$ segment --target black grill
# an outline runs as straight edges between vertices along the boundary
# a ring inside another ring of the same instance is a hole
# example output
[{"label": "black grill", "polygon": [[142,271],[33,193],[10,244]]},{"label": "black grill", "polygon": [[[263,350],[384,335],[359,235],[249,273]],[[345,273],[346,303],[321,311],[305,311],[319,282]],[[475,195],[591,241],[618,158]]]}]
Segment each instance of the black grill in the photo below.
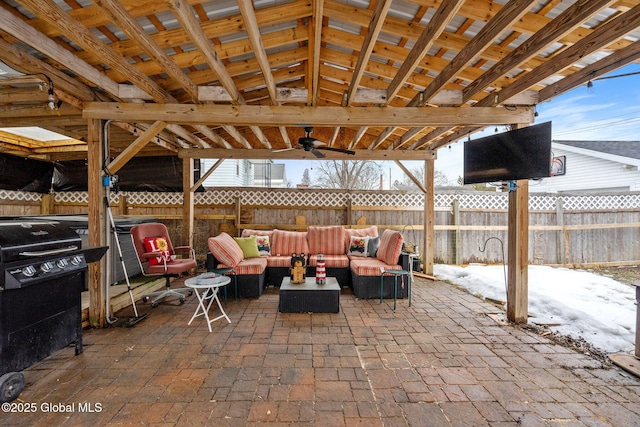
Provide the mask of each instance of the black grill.
[{"label": "black grill", "polygon": [[[76,355],[82,352],[81,299],[87,262],[97,261],[106,251],[106,247],[83,249],[80,237],[71,229],[56,221],[6,219],[0,221],[0,375],[5,379],[15,371],[19,371],[26,368],[74,342]],[[0,381],[0,401],[14,400],[23,387],[15,387],[17,381],[15,376],[7,380],[6,384]]]},{"label": "black grill", "polygon": [[21,288],[38,283],[49,281],[57,277],[64,276],[74,271],[81,271],[86,269],[86,262],[81,251],[81,239],[77,234],[67,227],[57,222],[40,221],[6,220],[0,222],[0,267],[4,273],[0,282],[0,287],[5,290]]}]

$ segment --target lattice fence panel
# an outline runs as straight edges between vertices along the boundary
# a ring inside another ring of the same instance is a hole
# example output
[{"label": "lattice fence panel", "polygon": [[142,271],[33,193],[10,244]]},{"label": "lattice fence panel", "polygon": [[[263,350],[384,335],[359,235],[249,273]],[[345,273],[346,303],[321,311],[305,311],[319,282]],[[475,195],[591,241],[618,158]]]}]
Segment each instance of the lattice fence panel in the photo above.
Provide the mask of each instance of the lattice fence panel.
[{"label": "lattice fence panel", "polygon": [[[319,206],[323,207],[346,206],[350,199],[353,206],[387,206],[424,207],[424,197],[421,193],[365,191],[361,192],[339,191],[286,191],[237,188],[216,190],[194,194],[195,205],[224,205],[234,204],[236,198],[240,198],[242,205],[301,206]],[[640,193],[627,193],[628,194],[560,195],[541,195],[531,194],[529,198],[529,207],[530,211],[555,210],[559,199],[563,202],[564,211],[577,210],[599,210],[640,209]],[[461,193],[447,192],[435,194],[435,207],[440,208],[450,208],[453,200],[458,200],[461,209],[508,210],[508,193],[477,192]],[[119,195],[126,195],[127,203],[143,205],[180,205],[184,202],[182,193],[131,192],[122,192],[110,195],[110,203],[117,203]],[[4,190],[0,190],[0,200],[40,202],[43,195],[36,193]],[[54,201],[61,203],[88,203],[88,194],[84,192],[57,192]]]},{"label": "lattice fence panel", "polygon": [[42,194],[38,193],[6,190],[0,190],[0,200],[19,201],[37,202],[41,202],[42,198]]},{"label": "lattice fence panel", "polygon": [[570,196],[562,196],[565,211],[566,210],[595,210],[618,209],[636,209],[640,207],[640,194],[616,194],[614,195],[592,195]]},{"label": "lattice fence panel", "polygon": [[424,195],[420,193],[390,193],[369,192],[365,193],[351,193],[352,204],[360,206],[395,206],[416,207],[420,207],[424,206]]},{"label": "lattice fence panel", "polygon": [[88,203],[88,192],[58,192],[54,194],[54,198],[55,202],[60,203]]},{"label": "lattice fence panel", "polygon": [[126,192],[127,203],[136,204],[143,204],[141,205],[150,204],[173,205],[182,205],[184,199],[182,193],[175,192],[154,193],[156,192]]},{"label": "lattice fence panel", "polygon": [[296,206],[321,206],[325,207],[338,206],[345,206],[350,199],[353,205],[360,206],[423,206],[424,198],[423,194],[410,193],[369,192],[305,191],[296,192],[286,191],[280,192],[276,191],[244,190],[217,190],[196,194],[194,202],[205,204],[233,204],[236,198],[240,198],[242,204],[249,205]]},{"label": "lattice fence panel", "polygon": [[487,193],[486,194],[480,193],[454,193],[436,194],[435,203],[436,207],[450,207],[454,200],[458,200],[460,209],[478,209],[499,210],[508,208],[508,198],[506,193]]}]

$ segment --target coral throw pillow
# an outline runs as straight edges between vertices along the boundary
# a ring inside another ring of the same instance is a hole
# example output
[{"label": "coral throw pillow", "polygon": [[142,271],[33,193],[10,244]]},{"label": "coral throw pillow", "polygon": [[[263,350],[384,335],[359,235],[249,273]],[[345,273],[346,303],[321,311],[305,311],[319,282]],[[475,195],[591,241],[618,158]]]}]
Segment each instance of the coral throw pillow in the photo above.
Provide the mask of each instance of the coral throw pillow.
[{"label": "coral throw pillow", "polygon": [[403,238],[401,233],[390,229],[386,229],[381,236],[379,246],[376,254],[376,258],[384,262],[388,265],[397,265],[402,250]]},{"label": "coral throw pillow", "polygon": [[164,265],[165,259],[168,264],[173,261],[170,253],[168,248],[168,244],[165,238],[161,237],[155,237],[153,238],[144,238],[144,245],[146,252],[160,252],[161,256],[149,259],[149,266],[158,265]]},{"label": "coral throw pillow", "polygon": [[234,268],[245,258],[242,250],[236,241],[228,234],[222,231],[218,236],[208,238],[208,248],[216,260],[221,264]]}]

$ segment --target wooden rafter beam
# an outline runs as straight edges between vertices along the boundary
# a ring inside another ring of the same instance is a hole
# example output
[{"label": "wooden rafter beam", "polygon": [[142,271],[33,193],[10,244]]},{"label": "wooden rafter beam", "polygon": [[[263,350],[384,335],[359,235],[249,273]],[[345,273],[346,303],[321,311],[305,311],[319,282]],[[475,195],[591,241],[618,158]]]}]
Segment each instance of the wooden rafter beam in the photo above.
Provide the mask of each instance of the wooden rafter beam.
[{"label": "wooden rafter beam", "polygon": [[[281,159],[318,160],[313,154],[302,149],[294,149],[282,151],[277,150],[259,149],[248,150],[240,149],[179,149],[178,156],[182,158],[197,158],[201,159],[205,158],[228,159]],[[352,155],[338,152],[324,150],[325,160],[421,160],[434,159],[436,155],[435,151],[429,150],[408,151],[402,150],[354,150],[356,154]]]},{"label": "wooden rafter beam", "polygon": [[[482,108],[500,103],[526,90],[560,71],[570,66],[578,60],[614,42],[623,37],[632,29],[640,27],[640,4],[636,6],[610,20],[597,28],[573,45],[568,47],[554,57],[552,61],[545,62],[503,89],[490,94],[475,104],[472,108]],[[427,136],[422,138],[411,145],[409,149],[417,149],[428,146],[432,148],[435,139],[451,128],[443,127],[435,130]]]},{"label": "wooden rafter beam", "polygon": [[464,2],[463,0],[452,0],[442,2],[409,53],[405,61],[402,62],[400,68],[387,89],[387,102],[395,96],[423,59],[426,54],[443,32],[450,21],[457,13]]},{"label": "wooden rafter beam", "polygon": [[80,110],[67,104],[64,104],[54,111],[49,108],[44,102],[40,104],[12,104],[0,105],[0,118],[24,118],[29,117],[34,118],[45,117],[60,118],[60,116],[68,117],[71,116],[78,116],[81,114]]},{"label": "wooden rafter beam", "polygon": [[[156,102],[175,102],[173,98],[156,83],[121,56],[78,21],[72,17],[52,0],[20,0],[24,5],[33,12],[42,17],[51,25],[56,25],[63,29],[65,36],[77,43],[84,49],[98,55],[107,64],[122,75],[126,76],[130,81],[152,96]],[[72,54],[74,63],[79,61]],[[33,46],[38,50],[38,46]]]},{"label": "wooden rafter beam", "polygon": [[191,40],[205,58],[209,66],[216,74],[222,85],[230,95],[233,103],[240,104],[243,102],[242,96],[233,81],[224,64],[218,55],[214,46],[203,30],[200,24],[196,18],[191,7],[186,0],[174,0],[169,3],[176,18],[180,21],[183,31],[187,32]]},{"label": "wooden rafter beam", "polygon": [[253,1],[249,0],[238,0],[238,4],[249,39],[250,45],[262,72],[262,76],[265,82],[271,102],[274,106],[277,102],[276,85],[272,74],[268,58],[264,47],[261,38],[260,30],[253,6]]},{"label": "wooden rafter beam", "polygon": [[[459,72],[483,51],[503,32],[504,28],[525,14],[533,0],[517,0],[509,3],[500,9],[488,24],[484,26],[470,42],[463,47],[460,51],[425,89],[414,96],[408,106],[424,106]],[[434,24],[433,31],[429,31],[429,25],[419,38],[419,54],[426,43],[442,33],[447,23],[442,19],[452,17],[462,5],[452,2],[443,2],[436,13],[437,18]],[[396,130],[389,126],[370,145],[370,150],[378,147]],[[420,129],[415,128],[410,130],[403,142],[411,139]],[[410,57],[411,64],[418,62],[418,58]],[[397,92],[397,88],[390,87]],[[414,52],[409,53],[414,55],[418,54]]]},{"label": "wooden rafter beam", "polygon": [[[204,32],[200,24],[195,17],[189,4],[184,0],[176,0],[170,2],[172,9],[182,26],[198,49],[205,57],[210,68],[215,72],[223,87],[227,91],[231,98],[232,103],[244,106],[245,102],[243,96],[235,84],[231,75],[226,68],[216,51],[215,47]],[[230,128],[224,129],[248,149],[252,148],[250,144],[236,131]],[[257,126],[250,126],[262,144],[269,148],[271,147],[266,137]]]},{"label": "wooden rafter beam", "polygon": [[579,41],[556,55],[552,61],[548,61],[499,91],[496,97],[490,95],[478,103],[478,107],[489,106],[508,98],[527,89],[564,69],[569,67],[581,58],[585,57],[621,38],[633,30],[640,27],[640,3],[626,12],[619,15],[603,24]]},{"label": "wooden rafter beam", "polygon": [[96,4],[106,11],[112,19],[114,24],[124,31],[130,39],[136,40],[137,44],[142,47],[147,54],[162,66],[163,71],[169,75],[191,96],[193,101],[197,99],[197,86],[167,54],[128,12],[122,4],[115,0],[96,0]]},{"label": "wooden rafter beam", "polygon": [[217,168],[223,163],[225,159],[218,159],[214,165],[212,165],[190,189],[191,192],[195,192]]},{"label": "wooden rafter beam", "polygon": [[74,54],[63,48],[45,35],[39,32],[27,23],[18,19],[4,8],[0,8],[0,29],[7,32],[18,39],[41,52],[45,55],[59,63],[64,64],[68,69],[81,76],[100,87],[108,93],[114,96],[118,95],[119,88],[118,84],[87,63],[78,59]]},{"label": "wooden rafter beam", "polygon": [[308,58],[308,68],[312,68],[308,73],[310,76],[308,90],[309,88],[309,96],[308,103],[313,106],[317,104],[319,90],[320,72],[320,62],[321,40],[323,28],[322,21],[323,23],[324,0],[313,0],[312,11],[312,24],[309,29]]},{"label": "wooden rafter beam", "polygon": [[169,123],[244,126],[254,125],[259,126],[297,126],[306,125],[331,127],[336,126],[430,126],[451,125],[455,126],[476,124],[485,125],[495,125],[515,123],[530,123],[534,121],[532,107],[521,107],[511,110],[499,107],[485,108],[446,107],[436,108],[348,107],[261,106],[247,105],[229,106],[211,105],[177,104],[90,103],[85,103],[83,118],[111,119],[121,121],[150,122],[161,120]]},{"label": "wooden rafter beam", "polygon": [[440,89],[473,60],[479,56],[486,48],[492,44],[495,39],[503,33],[505,28],[509,28],[514,22],[520,19],[537,0],[517,0],[506,3],[496,14],[470,41],[447,65],[436,77],[428,87],[417,95],[409,104],[413,106],[418,105],[425,105]]},{"label": "wooden rafter beam", "polygon": [[584,68],[580,71],[572,74],[553,84],[547,86],[539,92],[539,102],[543,102],[580,85],[615,70],[625,66],[634,61],[640,60],[640,40],[613,53],[602,59]]},{"label": "wooden rafter beam", "polygon": [[501,60],[495,64],[480,77],[471,83],[464,90],[464,101],[469,100],[473,96],[490,85],[497,79],[536,55],[543,49],[550,44],[570,33],[578,27],[582,26],[583,22],[595,13],[615,2],[615,0],[580,0],[574,4],[522,43]]},{"label": "wooden rafter beam", "polygon": [[365,36],[363,44],[359,50],[360,51],[344,101],[343,105],[347,106],[351,105],[357,89],[365,69],[366,64],[368,63],[376,40],[381,32],[384,21],[391,6],[392,0],[378,0],[372,14],[371,21],[367,27],[367,32]]},{"label": "wooden rafter beam", "polygon": [[409,169],[403,164],[398,160],[395,160],[396,165],[400,168],[413,183],[425,194],[427,194],[427,191],[425,187],[423,182],[419,181]]},{"label": "wooden rafter beam", "polygon": [[115,174],[121,168],[143,148],[164,129],[167,123],[160,121],[154,123],[147,129],[132,143],[112,161],[108,164],[107,169],[108,173],[111,175]]}]

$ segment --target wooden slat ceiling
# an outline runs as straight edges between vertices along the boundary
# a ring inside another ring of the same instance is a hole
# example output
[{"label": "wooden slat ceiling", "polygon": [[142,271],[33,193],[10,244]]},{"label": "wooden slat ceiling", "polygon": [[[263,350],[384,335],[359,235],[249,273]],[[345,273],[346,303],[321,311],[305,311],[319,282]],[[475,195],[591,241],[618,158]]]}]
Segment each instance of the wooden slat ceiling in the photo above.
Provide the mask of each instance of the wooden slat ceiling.
[{"label": "wooden slat ceiling", "polygon": [[[109,120],[109,146],[113,157],[128,150],[129,155],[180,155],[184,157],[263,157],[295,145],[306,125],[316,126],[312,136],[334,147],[349,148],[373,158],[428,158],[433,151],[489,125],[533,122],[535,105],[640,58],[640,1],[636,0],[309,0],[94,0],[3,0],[0,4],[0,61],[23,75],[0,75],[0,127],[37,126],[68,136],[69,140],[41,142],[0,132],[0,152],[47,160],[86,159],[87,120],[93,118]],[[309,155],[302,150],[290,150],[290,157]],[[49,105],[48,90],[53,89],[53,111]]]}]

